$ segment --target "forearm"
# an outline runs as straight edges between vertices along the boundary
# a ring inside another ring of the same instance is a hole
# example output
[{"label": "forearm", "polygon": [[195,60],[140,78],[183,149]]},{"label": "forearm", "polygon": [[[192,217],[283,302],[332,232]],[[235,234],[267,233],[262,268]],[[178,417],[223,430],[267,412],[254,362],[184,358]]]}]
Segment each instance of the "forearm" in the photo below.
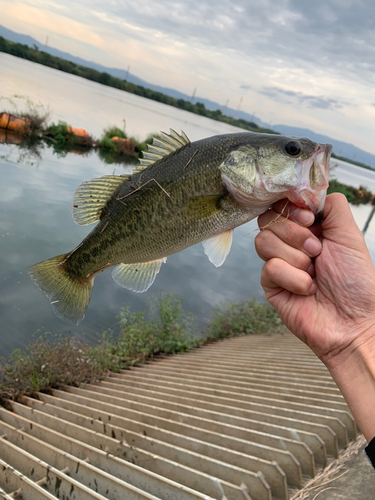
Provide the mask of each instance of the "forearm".
[{"label": "forearm", "polygon": [[366,439],[369,443],[375,436],[375,332],[374,335],[364,342],[359,337],[347,348],[343,351],[334,355],[328,356],[323,360],[343,395],[355,419]]}]

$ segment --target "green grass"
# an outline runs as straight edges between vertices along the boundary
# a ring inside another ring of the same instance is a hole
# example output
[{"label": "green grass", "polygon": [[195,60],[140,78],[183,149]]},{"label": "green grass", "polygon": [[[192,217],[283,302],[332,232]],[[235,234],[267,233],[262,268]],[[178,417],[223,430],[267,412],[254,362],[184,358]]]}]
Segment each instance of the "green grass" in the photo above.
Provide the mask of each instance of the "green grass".
[{"label": "green grass", "polygon": [[19,399],[23,394],[30,395],[38,391],[45,391],[53,387],[57,388],[66,385],[78,385],[98,379],[106,369],[116,369],[116,359],[109,355],[106,344],[102,342],[98,346],[94,347],[75,339],[64,338],[50,334],[43,334],[23,350],[15,350],[7,362],[3,362],[0,367],[0,399]]},{"label": "green grass", "polygon": [[329,183],[328,194],[332,193],[337,192],[341,193],[345,195],[349,203],[354,205],[367,204],[371,201],[373,194],[368,190],[361,185],[358,189],[341,183],[335,179],[331,179]]},{"label": "green grass", "polygon": [[120,314],[120,336],[115,339],[110,331],[102,333],[95,346],[78,340],[47,334],[41,335],[23,350],[15,350],[8,360],[3,360],[0,364],[0,403],[9,399],[21,401],[24,395],[35,396],[38,391],[49,392],[54,388],[62,388],[66,385],[78,386],[101,379],[110,371],[116,371],[146,360],[160,354],[171,354],[189,351],[214,340],[254,333],[281,333],[286,331],[275,311],[268,304],[259,303],[252,299],[232,304],[220,305],[213,312],[212,320],[202,333],[197,330],[195,317],[183,309],[182,298],[175,294],[158,294],[151,300],[147,311],[143,310],[134,312],[127,306],[123,307]]},{"label": "green grass", "polygon": [[118,150],[117,144],[112,140],[113,137],[117,137],[123,139],[127,138],[125,131],[116,126],[111,126],[104,130],[101,139],[97,142],[97,146],[102,149],[115,153],[120,154]]},{"label": "green grass", "polygon": [[193,315],[184,311],[181,298],[175,294],[161,294],[152,299],[149,306],[151,317],[147,317],[147,311],[131,312],[127,306],[122,308],[120,318],[122,334],[116,346],[116,352],[124,359],[140,361],[160,353],[169,354],[191,350],[199,344],[199,340],[194,334],[196,327]]},{"label": "green grass", "polygon": [[[151,144],[153,140],[153,137],[158,136],[157,134],[151,134],[143,141],[139,141],[132,137],[128,138],[125,131],[116,126],[112,126],[106,129],[105,129],[101,138],[96,145],[99,150],[99,154],[105,162],[111,163],[119,160],[123,156],[130,158],[137,158],[142,157],[142,153],[147,150],[147,144]],[[120,142],[111,140],[113,137],[117,137],[121,139],[129,139],[133,145],[134,149],[134,153],[130,153],[127,145],[124,145]]]},{"label": "green grass", "polygon": [[81,137],[74,134],[72,130],[68,130],[71,128],[66,122],[60,121],[57,124],[53,123],[44,131],[43,136],[44,138],[56,151],[73,149],[77,146],[81,148],[85,148],[90,149],[94,146],[95,142],[93,138],[89,135],[85,137]]},{"label": "green grass", "polygon": [[246,335],[256,333],[280,333],[285,332],[285,327],[281,321],[276,311],[266,303],[260,303],[251,298],[237,303],[225,304],[221,304],[215,308],[210,322],[205,331],[206,338],[210,340]]}]

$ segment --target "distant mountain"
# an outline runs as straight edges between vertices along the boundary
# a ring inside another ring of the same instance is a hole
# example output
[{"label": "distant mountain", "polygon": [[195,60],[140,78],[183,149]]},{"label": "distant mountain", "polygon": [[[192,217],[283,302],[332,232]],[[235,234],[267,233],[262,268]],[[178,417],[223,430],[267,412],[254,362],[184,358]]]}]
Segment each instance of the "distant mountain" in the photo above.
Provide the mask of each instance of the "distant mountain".
[{"label": "distant mountain", "polygon": [[[14,42],[24,44],[32,47],[35,45],[39,50],[47,52],[54,56],[94,69],[101,72],[106,72],[113,76],[153,90],[175,98],[190,101],[192,97],[176,90],[152,84],[141,79],[125,70],[117,68],[110,68],[72,55],[54,48],[46,46],[30,36],[17,33],[0,25],[0,36]],[[230,108],[225,108],[225,114],[236,118],[254,122],[263,127],[272,129],[282,134],[300,137],[304,136],[321,143],[332,143],[335,154],[357,161],[362,162],[375,168],[375,155],[364,151],[354,145],[341,141],[336,140],[324,135],[316,133],[308,129],[283,125],[281,124],[272,126],[261,121],[248,113]],[[198,101],[203,103],[208,110],[215,110],[219,109],[223,111],[224,105],[198,96],[194,98],[194,103]]]},{"label": "distant mountain", "polygon": [[[30,36],[17,33],[0,25],[0,36],[14,42],[24,44],[33,47],[34,45],[40,50],[75,63],[94,69],[101,72],[106,72],[113,76],[153,90],[175,98],[190,101],[192,97],[184,93],[168,88],[152,84],[141,79],[123,69],[106,67],[97,63],[80,58],[54,48],[46,46]],[[226,108],[225,113],[226,115],[240,118],[260,124],[260,120],[245,112],[239,112],[231,108]],[[210,100],[199,97],[194,97],[194,102],[198,101],[203,103],[207,109],[212,110],[223,109],[224,105]]]}]

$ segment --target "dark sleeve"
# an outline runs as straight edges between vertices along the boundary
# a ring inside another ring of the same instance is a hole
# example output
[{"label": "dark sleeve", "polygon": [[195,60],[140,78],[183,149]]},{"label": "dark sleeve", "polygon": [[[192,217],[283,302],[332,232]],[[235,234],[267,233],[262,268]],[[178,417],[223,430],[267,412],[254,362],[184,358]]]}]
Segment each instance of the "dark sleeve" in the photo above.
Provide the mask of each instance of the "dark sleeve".
[{"label": "dark sleeve", "polygon": [[369,444],[365,449],[365,451],[373,467],[375,468],[375,438],[373,438]]}]

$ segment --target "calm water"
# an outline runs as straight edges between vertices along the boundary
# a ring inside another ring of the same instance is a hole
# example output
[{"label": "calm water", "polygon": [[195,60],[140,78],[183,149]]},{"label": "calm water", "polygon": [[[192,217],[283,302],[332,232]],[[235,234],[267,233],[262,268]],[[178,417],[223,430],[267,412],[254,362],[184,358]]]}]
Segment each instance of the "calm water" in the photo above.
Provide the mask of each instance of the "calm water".
[{"label": "calm water", "polygon": [[[96,277],[92,298],[83,323],[77,327],[69,325],[55,316],[46,297],[37,290],[26,274],[32,264],[73,249],[93,227],[76,226],[71,218],[71,202],[74,191],[81,182],[104,175],[131,172],[131,166],[106,165],[94,154],[83,156],[69,154],[65,157],[58,157],[46,148],[40,160],[34,160],[24,156],[18,146],[4,145],[0,146],[0,329],[1,335],[0,356],[7,355],[12,349],[26,345],[35,331],[47,331],[94,340],[99,333],[108,328],[116,330],[118,323],[117,316],[122,305],[127,303],[135,309],[143,308],[156,291],[175,292],[183,295],[185,308],[197,316],[201,326],[210,315],[213,307],[221,301],[233,301],[252,296],[262,300],[263,295],[259,282],[262,263],[255,253],[253,241],[256,234],[256,221],[236,229],[232,249],[224,265],[217,269],[206,258],[201,243],[167,259],[150,290],[143,294],[136,294],[120,287],[112,280],[110,270]],[[0,65],[2,69],[2,96],[9,97],[15,94],[28,96],[32,101],[51,107],[52,120],[64,119],[74,126],[85,128],[98,138],[104,127],[114,124],[121,126],[125,118],[127,133],[143,139],[148,133],[171,128],[185,131],[191,140],[238,130],[232,127],[170,107],[0,53]],[[375,192],[375,174],[337,161],[339,165],[334,173],[340,180],[353,184],[363,184]],[[368,206],[354,210],[357,221],[362,228],[369,211]],[[366,238],[375,262],[375,231],[371,225]],[[8,107],[4,100],[0,100],[0,109]]]}]

